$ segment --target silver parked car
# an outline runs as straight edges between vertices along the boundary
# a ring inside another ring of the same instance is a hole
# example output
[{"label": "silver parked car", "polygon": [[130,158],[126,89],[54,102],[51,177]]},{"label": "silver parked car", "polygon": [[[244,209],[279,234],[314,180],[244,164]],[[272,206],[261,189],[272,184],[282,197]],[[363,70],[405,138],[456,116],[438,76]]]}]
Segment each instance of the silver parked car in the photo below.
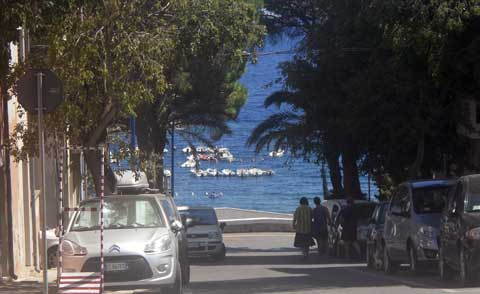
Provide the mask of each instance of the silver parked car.
[{"label": "silver parked car", "polygon": [[430,263],[434,263],[438,261],[438,238],[441,216],[442,211],[444,207],[449,189],[453,186],[454,181],[444,180],[429,180],[425,181],[411,181],[403,183],[398,187],[393,196],[386,214],[383,236],[383,264],[385,272],[392,273],[398,270],[401,263],[409,263],[411,272],[417,272]]},{"label": "silver parked car", "polygon": [[218,260],[223,260],[226,255],[226,248],[223,241],[222,231],[226,223],[221,223],[219,224],[215,210],[210,207],[178,207],[179,211],[183,218],[192,225],[188,228],[187,234],[189,253],[190,256],[210,256]]},{"label": "silver parked car", "polygon": [[[183,293],[183,285],[189,282],[190,269],[186,244],[185,231],[179,214],[172,198],[161,194],[143,195],[105,196],[104,216],[105,236],[104,240],[105,268],[105,289],[123,290],[140,289],[147,289],[163,293]],[[63,272],[100,272],[100,247],[99,214],[100,202],[97,198],[80,203],[81,208],[97,208],[97,212],[81,211],[75,213],[68,226],[62,247],[63,253]]]}]

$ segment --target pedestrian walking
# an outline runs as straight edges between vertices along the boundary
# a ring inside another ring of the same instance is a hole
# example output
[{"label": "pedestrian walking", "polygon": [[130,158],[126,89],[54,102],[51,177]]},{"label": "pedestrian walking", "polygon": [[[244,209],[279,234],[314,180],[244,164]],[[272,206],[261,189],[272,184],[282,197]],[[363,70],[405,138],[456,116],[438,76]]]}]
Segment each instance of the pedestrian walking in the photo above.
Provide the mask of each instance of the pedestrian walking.
[{"label": "pedestrian walking", "polygon": [[347,206],[340,213],[339,217],[340,223],[342,227],[342,234],[341,238],[344,243],[345,255],[346,258],[349,259],[351,258],[351,253],[353,247],[357,256],[360,256],[360,249],[359,245],[357,241],[357,231],[358,221],[357,216],[354,209],[354,198],[347,198]]},{"label": "pedestrian walking", "polygon": [[302,250],[303,258],[304,259],[308,258],[309,252],[309,247],[315,244],[312,237],[311,233],[312,221],[312,212],[306,197],[302,197],[300,200],[300,206],[296,210],[294,214],[293,222],[293,226],[296,233],[294,243],[294,247],[300,248]]},{"label": "pedestrian walking", "polygon": [[316,241],[319,255],[323,255],[326,254],[328,245],[328,228],[331,224],[331,221],[328,210],[325,206],[322,205],[319,197],[315,197],[314,200],[315,207],[312,211],[313,222],[312,227],[312,233],[313,237]]}]

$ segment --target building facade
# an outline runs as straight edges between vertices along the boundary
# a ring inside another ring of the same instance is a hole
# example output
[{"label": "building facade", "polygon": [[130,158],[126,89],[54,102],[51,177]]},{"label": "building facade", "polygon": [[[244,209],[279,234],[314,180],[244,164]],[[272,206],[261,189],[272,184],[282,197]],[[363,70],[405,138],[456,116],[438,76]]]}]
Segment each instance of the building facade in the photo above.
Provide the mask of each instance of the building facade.
[{"label": "building facade", "polygon": [[[56,150],[48,150],[45,162],[46,166],[46,191],[42,196],[40,185],[41,172],[38,158],[32,156],[25,159],[18,159],[10,156],[5,145],[9,137],[14,133],[16,124],[27,123],[29,119],[36,119],[35,114],[21,115],[23,111],[16,96],[12,92],[6,91],[0,91],[1,95],[0,110],[0,161],[0,277],[23,278],[40,272],[42,265],[41,230],[43,220],[40,213],[41,211],[42,197],[46,196],[47,206],[46,226],[51,229],[55,228],[58,223],[58,193],[59,187]],[[80,184],[78,156],[65,153],[68,160],[66,165],[64,179],[65,203],[70,206],[76,206],[78,202]],[[25,34],[20,33],[18,42],[10,44],[11,60],[12,66],[26,59],[28,50],[25,40]],[[17,142],[20,148],[23,142]]]}]

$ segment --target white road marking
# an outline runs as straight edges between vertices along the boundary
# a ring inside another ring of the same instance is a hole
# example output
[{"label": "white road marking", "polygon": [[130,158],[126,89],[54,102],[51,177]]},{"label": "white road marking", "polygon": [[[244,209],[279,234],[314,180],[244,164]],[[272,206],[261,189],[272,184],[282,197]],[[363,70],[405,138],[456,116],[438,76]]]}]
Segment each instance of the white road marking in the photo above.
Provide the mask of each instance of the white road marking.
[{"label": "white road marking", "polygon": [[480,289],[478,288],[472,288],[468,289],[440,289],[444,292],[449,293],[479,293],[480,291]]}]

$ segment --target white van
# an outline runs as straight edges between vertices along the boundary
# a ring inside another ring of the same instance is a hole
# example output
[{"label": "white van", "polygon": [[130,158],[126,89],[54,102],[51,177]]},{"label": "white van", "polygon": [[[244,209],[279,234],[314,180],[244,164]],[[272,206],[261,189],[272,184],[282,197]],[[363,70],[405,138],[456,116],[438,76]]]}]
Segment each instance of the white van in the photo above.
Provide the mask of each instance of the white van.
[{"label": "white van", "polygon": [[222,231],[226,224],[222,223],[219,224],[215,210],[210,207],[190,207],[184,206],[182,207],[178,207],[179,213],[181,214],[184,221],[189,223],[189,227],[187,231],[188,251],[190,256],[210,256],[218,260],[223,260],[226,255],[226,248],[223,241]]}]

